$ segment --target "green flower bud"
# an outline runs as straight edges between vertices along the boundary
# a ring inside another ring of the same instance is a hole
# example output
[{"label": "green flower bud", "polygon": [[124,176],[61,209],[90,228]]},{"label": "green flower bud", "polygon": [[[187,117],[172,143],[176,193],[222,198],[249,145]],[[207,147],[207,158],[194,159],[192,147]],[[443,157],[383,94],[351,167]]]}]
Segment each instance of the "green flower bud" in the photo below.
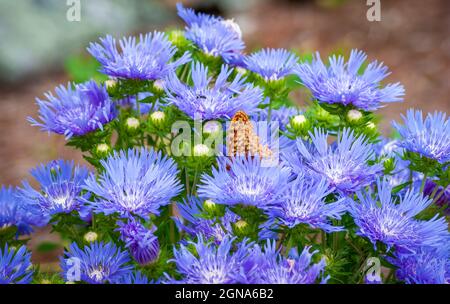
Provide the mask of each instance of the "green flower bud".
[{"label": "green flower bud", "polygon": [[305,116],[300,114],[293,117],[291,122],[293,126],[293,127],[297,127],[302,126],[305,122],[306,124],[307,120]]},{"label": "green flower bud", "polygon": [[168,37],[171,42],[178,47],[188,46],[188,42],[187,39],[186,39],[183,31],[179,30],[174,30],[169,33]]},{"label": "green flower bud", "polygon": [[210,199],[206,200],[205,200],[204,204],[204,208],[207,209],[215,209],[216,207],[217,206],[215,202]]},{"label": "green flower bud", "polygon": [[127,117],[125,124],[128,130],[133,131],[138,129],[140,125],[140,123],[138,119],[134,117],[129,117],[128,119]]},{"label": "green flower bud", "polygon": [[117,83],[117,81],[113,79],[110,79],[105,81],[105,85],[107,89],[114,87]]},{"label": "green flower bud", "polygon": [[85,241],[89,243],[94,242],[98,239],[98,234],[92,231],[91,231],[87,233],[83,237]]},{"label": "green flower bud", "polygon": [[154,111],[150,116],[150,118],[151,122],[155,124],[155,125],[159,125],[163,123],[165,121],[166,117],[165,113],[161,111]]},{"label": "green flower bud", "polygon": [[198,144],[194,146],[193,151],[193,155],[196,156],[201,157],[205,156],[209,156],[210,152],[211,151],[209,147],[203,144]]},{"label": "green flower bud", "polygon": [[241,235],[246,235],[249,231],[249,227],[248,223],[244,220],[239,220],[233,224],[236,234]]},{"label": "green flower bud", "polygon": [[304,130],[308,130],[310,126],[310,122],[309,121],[304,115],[300,114],[291,118],[290,123],[291,127],[295,129],[293,130],[299,131]]},{"label": "green flower bud", "polygon": [[363,116],[363,115],[360,111],[352,109],[347,114],[347,119],[351,122],[356,122],[360,120]]},{"label": "green flower bud", "polygon": [[99,155],[104,155],[108,154],[108,153],[110,150],[110,146],[108,144],[104,143],[101,143],[96,146],[96,153]]}]

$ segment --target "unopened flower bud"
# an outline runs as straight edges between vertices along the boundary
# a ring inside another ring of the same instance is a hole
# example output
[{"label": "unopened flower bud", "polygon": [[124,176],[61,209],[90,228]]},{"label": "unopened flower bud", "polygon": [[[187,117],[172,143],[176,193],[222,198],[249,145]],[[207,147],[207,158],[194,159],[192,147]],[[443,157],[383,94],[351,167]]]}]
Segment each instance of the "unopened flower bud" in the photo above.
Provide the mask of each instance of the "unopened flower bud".
[{"label": "unopened flower bud", "polygon": [[117,81],[113,79],[108,79],[110,80],[106,80],[105,83],[106,88],[110,88],[115,86],[117,83]]},{"label": "unopened flower bud", "polygon": [[131,117],[127,118],[125,123],[126,127],[130,130],[135,130],[140,127],[140,123],[138,119],[134,117]]},{"label": "unopened flower bud", "polygon": [[206,200],[205,200],[203,205],[205,210],[205,211],[213,213],[216,209],[217,208],[217,204],[215,202],[210,199]]},{"label": "unopened flower bud", "polygon": [[155,124],[159,124],[163,122],[165,119],[165,113],[161,111],[154,111],[150,116],[151,121]]},{"label": "unopened flower bud", "polygon": [[234,226],[236,233],[241,234],[246,234],[248,231],[248,227],[249,227],[248,223],[244,220],[238,220],[238,221],[234,223]]},{"label": "unopened flower bud", "polygon": [[347,114],[347,119],[352,122],[355,122],[360,120],[363,116],[361,112],[357,110],[351,109]]},{"label": "unopened flower bud", "polygon": [[235,69],[237,72],[238,73],[242,75],[245,75],[248,71],[248,70],[242,67],[238,67],[240,66],[236,67]]},{"label": "unopened flower bud", "polygon": [[309,122],[307,118],[304,115],[300,114],[298,115],[297,115],[292,118],[290,123],[293,128],[297,130],[306,129],[310,128],[309,127]]},{"label": "unopened flower bud", "polygon": [[52,282],[51,281],[47,279],[43,279],[40,283],[45,285],[48,284],[52,284]]},{"label": "unopened flower bud", "polygon": [[367,125],[367,128],[371,129],[375,129],[376,127],[376,126],[373,122],[369,122]]},{"label": "unopened flower bud", "polygon": [[104,155],[106,155],[110,150],[110,146],[108,144],[104,143],[101,143],[97,145],[96,150],[97,154]]},{"label": "unopened flower bud", "polygon": [[154,80],[153,87],[158,91],[163,91],[164,89],[164,81],[160,79],[159,79],[155,81]]},{"label": "unopened flower bud", "polygon": [[88,232],[84,235],[84,240],[89,243],[94,242],[97,240],[98,236],[98,234],[92,231]]},{"label": "unopened flower bud", "polygon": [[180,30],[174,30],[169,33],[169,39],[174,45],[181,46],[184,44],[187,44],[187,41],[184,35],[184,32]]},{"label": "unopened flower bud", "polygon": [[194,146],[193,151],[194,156],[207,156],[209,155],[210,151],[209,147],[203,144],[198,144]]}]

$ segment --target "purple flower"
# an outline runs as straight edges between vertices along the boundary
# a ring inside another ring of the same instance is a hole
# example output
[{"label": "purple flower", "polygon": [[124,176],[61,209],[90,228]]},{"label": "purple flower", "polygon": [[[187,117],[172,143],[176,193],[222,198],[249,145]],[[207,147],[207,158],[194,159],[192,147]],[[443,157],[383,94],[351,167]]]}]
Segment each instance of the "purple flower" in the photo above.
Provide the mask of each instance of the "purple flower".
[{"label": "purple flower", "polygon": [[118,49],[116,40],[110,34],[104,38],[100,38],[100,44],[96,43],[91,43],[87,51],[98,60],[102,64],[101,72],[112,77],[127,79],[150,80],[156,80],[164,78],[176,70],[177,67],[190,61],[190,54],[186,53],[176,61],[171,62],[177,50],[175,46],[174,47],[163,32],[154,32],[139,36],[139,41],[134,37],[123,38],[119,41],[120,49]]},{"label": "purple flower", "polygon": [[246,57],[244,60],[246,68],[258,74],[267,81],[273,81],[281,79],[288,75],[294,74],[294,69],[299,61],[298,57],[284,49],[263,49]]},{"label": "purple flower", "polygon": [[450,284],[450,255],[449,240],[439,248],[422,247],[413,252],[405,250],[400,250],[395,254],[394,258],[388,258],[388,261],[398,268],[396,271],[396,277],[400,280],[404,281],[409,284]]},{"label": "purple flower", "polygon": [[280,249],[276,249],[276,245],[275,241],[267,241],[263,251],[259,245],[255,246],[252,253],[248,257],[244,264],[246,283],[255,284],[312,284],[317,282],[326,283],[329,277],[324,277],[325,259],[323,258],[317,263],[313,263],[312,256],[319,251],[310,251],[311,247],[305,247],[300,255],[296,249],[292,249],[289,253],[288,257],[281,256]]},{"label": "purple flower", "polygon": [[112,243],[100,243],[96,242],[84,247],[84,249],[80,249],[76,243],[71,243],[69,251],[65,251],[64,256],[61,260],[62,275],[65,281],[74,282],[80,281],[92,284],[114,283],[123,277],[129,275],[132,271],[132,266],[127,265],[130,260],[128,253],[122,250]]},{"label": "purple flower", "polygon": [[25,246],[21,246],[19,249],[15,249],[8,247],[8,244],[6,244],[3,251],[0,246],[0,284],[27,284],[31,283],[33,272],[31,261],[31,253],[27,250]]},{"label": "purple flower", "polygon": [[150,264],[155,261],[159,257],[160,249],[159,245],[158,238],[153,234],[156,229],[156,227],[149,229],[145,228],[139,221],[133,218],[129,218],[127,223],[119,222],[119,228],[117,229],[121,234],[121,239],[125,242],[126,246],[129,250],[134,259],[141,265],[145,265]]},{"label": "purple flower", "polygon": [[447,119],[445,113],[436,111],[434,114],[429,113],[424,120],[421,111],[416,111],[409,109],[406,116],[402,115],[405,125],[403,126],[395,122],[392,123],[402,137],[399,145],[405,149],[405,150],[418,153],[424,156],[437,161],[442,164],[450,161],[450,119]]},{"label": "purple flower", "polygon": [[58,134],[63,134],[68,139],[73,136],[81,136],[99,129],[103,129],[103,126],[113,120],[117,115],[117,110],[115,104],[111,101],[105,86],[97,85],[94,81],[90,81],[83,84],[68,84],[67,88],[61,85],[55,89],[56,97],[50,92],[45,95],[47,100],[36,99],[39,107],[39,117],[42,123],[30,117],[28,119],[33,126],[39,126],[44,131],[52,132]]},{"label": "purple flower", "polygon": [[297,144],[298,152],[286,156],[287,162],[294,168],[294,172],[299,173],[303,172],[320,177],[325,177],[329,182],[331,187],[335,187],[337,191],[346,194],[354,192],[372,183],[382,171],[383,167],[381,164],[369,165],[368,161],[372,159],[373,155],[372,146],[363,135],[357,136],[349,129],[344,129],[338,137],[337,141],[331,145],[328,144],[328,134],[319,129],[315,129],[314,132],[310,132],[311,142],[297,140]]},{"label": "purple flower", "polygon": [[388,250],[393,246],[399,246],[409,249],[413,249],[422,246],[432,246],[437,247],[441,245],[444,240],[448,240],[449,235],[445,218],[438,218],[437,213],[431,220],[419,220],[415,218],[418,214],[429,206],[433,201],[414,191],[407,191],[403,196],[397,197],[392,197],[392,187],[387,180],[377,181],[377,194],[371,190],[367,191],[361,191],[357,193],[358,202],[349,199],[349,211],[359,229],[357,234],[368,238],[376,248],[377,241],[387,244]]},{"label": "purple flower", "polygon": [[182,4],[178,4],[177,7],[179,15],[187,24],[185,37],[191,41],[203,52],[208,55],[216,57],[222,57],[226,63],[232,64],[241,61],[242,52],[245,47],[245,45],[242,39],[242,34],[238,25],[232,20],[225,20],[220,17],[216,17],[201,13],[197,14],[191,9],[182,7]]},{"label": "purple flower", "polygon": [[48,218],[42,214],[39,210],[32,205],[29,204],[29,202],[19,198],[18,195],[17,190],[10,187],[6,187],[2,186],[0,190],[0,230],[9,228],[13,226],[17,227],[17,235],[30,234],[33,226],[43,226],[47,224]]},{"label": "purple flower", "polygon": [[87,178],[84,188],[97,196],[96,202],[90,202],[95,212],[107,214],[118,213],[124,217],[132,215],[137,215],[147,219],[150,214],[159,214],[159,208],[170,203],[170,199],[176,196],[181,192],[182,188],[177,177],[178,171],[174,161],[158,152],[143,148],[139,150],[131,149],[124,151],[116,152],[105,160],[101,160],[101,164],[105,170],[101,173],[99,177],[92,175]]},{"label": "purple flower", "polygon": [[238,157],[231,160],[224,158],[219,160],[218,169],[213,168],[212,172],[212,176],[205,174],[201,176],[201,185],[199,185],[198,192],[201,197],[209,198],[219,204],[232,205],[239,204],[255,206],[264,208],[276,203],[279,196],[287,186],[290,179],[291,173],[289,168],[282,166],[265,166],[259,157]]},{"label": "purple flower", "polygon": [[23,189],[19,189],[20,198],[28,202],[46,217],[50,217],[55,214],[62,213],[69,213],[73,211],[79,211],[83,216],[87,216],[88,208],[84,205],[84,201],[90,196],[82,194],[82,187],[88,175],[87,167],[75,166],[73,161],[56,160],[43,165],[43,164],[31,170],[31,174],[40,183],[40,189],[36,190],[26,181],[23,182]]},{"label": "purple flower", "polygon": [[211,84],[213,78],[208,76],[208,68],[197,62],[192,64],[191,78],[192,76],[193,86],[189,86],[181,82],[175,74],[170,75],[166,83],[166,92],[168,96],[167,101],[171,104],[173,104],[192,118],[199,114],[205,120],[218,119],[230,119],[237,111],[242,110],[248,113],[254,112],[262,100],[262,91],[257,87],[245,82],[245,79],[239,74],[229,83],[228,79],[233,70],[224,65],[216,79],[214,84]]},{"label": "purple flower", "polygon": [[286,226],[292,228],[300,224],[306,224],[314,228],[322,229],[329,233],[337,231],[342,231],[344,227],[334,226],[331,224],[330,219],[340,219],[342,214],[346,212],[346,205],[343,198],[329,204],[325,200],[328,195],[332,193],[334,189],[328,183],[325,178],[319,180],[313,179],[303,176],[299,176],[297,180],[293,181],[281,195],[278,204],[273,208],[269,209],[269,215],[278,219],[281,224]]},{"label": "purple flower", "polygon": [[342,56],[335,57],[334,55],[329,58],[329,67],[325,66],[320,57],[319,53],[313,58],[312,63],[303,63],[298,65],[296,73],[301,79],[302,84],[311,90],[313,97],[322,103],[335,104],[350,105],[362,110],[371,111],[381,108],[383,102],[397,102],[402,101],[404,93],[404,87],[398,83],[389,84],[381,89],[380,82],[389,75],[388,68],[381,63],[374,61],[368,64],[364,71],[360,74],[359,72],[367,56],[364,52],[356,50],[352,50],[347,64]]},{"label": "purple flower", "polygon": [[184,245],[180,245],[180,249],[174,248],[174,257],[171,261],[175,263],[177,270],[182,276],[181,281],[175,281],[169,278],[172,283],[201,284],[222,284],[239,283],[237,279],[241,274],[241,267],[244,260],[249,253],[249,249],[253,243],[247,243],[245,240],[237,245],[236,250],[232,250],[232,244],[235,239],[226,235],[220,244],[210,243],[206,242],[200,234],[196,242],[189,242],[195,249],[195,254]]}]

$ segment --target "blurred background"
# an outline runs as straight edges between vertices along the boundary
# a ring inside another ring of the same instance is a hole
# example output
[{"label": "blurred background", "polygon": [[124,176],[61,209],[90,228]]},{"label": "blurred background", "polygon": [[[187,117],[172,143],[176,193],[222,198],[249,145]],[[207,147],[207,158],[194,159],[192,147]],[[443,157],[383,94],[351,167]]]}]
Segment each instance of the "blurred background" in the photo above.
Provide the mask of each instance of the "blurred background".
[{"label": "blurred background", "polygon": [[[389,132],[389,123],[411,106],[426,111],[442,110],[450,114],[450,0],[381,0],[381,22],[369,22],[366,17],[368,7],[365,0],[218,0],[213,1],[183,1],[185,6],[234,19],[241,26],[248,51],[262,47],[281,47],[298,50],[301,54],[319,50],[323,57],[335,52],[347,54],[351,48],[358,48],[367,52],[370,60],[377,59],[386,63],[393,73],[387,80],[393,82],[401,81],[406,89],[405,103],[393,104],[379,112],[385,117],[382,126],[384,132]],[[63,0],[0,0],[0,184],[19,185],[21,180],[29,177],[28,170],[42,162],[61,157],[82,162],[81,155],[68,147],[64,147],[65,138],[41,132],[26,121],[27,116],[36,116],[37,108],[34,100],[57,85],[71,80],[80,81],[94,73],[98,67],[96,62],[88,56],[85,50],[89,42],[95,40],[101,35],[112,34],[117,37],[124,35],[183,26],[176,14],[174,0],[81,0],[81,22],[69,22],[65,16],[70,7]]]}]

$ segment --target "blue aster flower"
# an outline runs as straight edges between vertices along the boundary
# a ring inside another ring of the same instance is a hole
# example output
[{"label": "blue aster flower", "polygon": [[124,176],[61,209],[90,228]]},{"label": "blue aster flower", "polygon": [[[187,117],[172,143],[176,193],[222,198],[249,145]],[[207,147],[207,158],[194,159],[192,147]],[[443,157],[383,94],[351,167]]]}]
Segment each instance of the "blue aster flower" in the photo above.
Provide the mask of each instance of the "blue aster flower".
[{"label": "blue aster flower", "polygon": [[47,224],[48,219],[44,216],[35,208],[26,201],[18,197],[17,190],[10,187],[6,187],[2,186],[0,190],[0,231],[13,226],[17,227],[17,235],[30,234],[33,226],[43,226]]},{"label": "blue aster flower", "polygon": [[376,110],[382,107],[382,103],[398,102],[403,100],[404,90],[403,86],[399,83],[389,84],[382,88],[379,83],[390,74],[387,67],[376,61],[370,62],[362,73],[358,73],[367,57],[364,52],[356,50],[352,50],[347,64],[342,56],[335,57],[334,55],[329,58],[329,67],[325,66],[317,52],[311,63],[303,63],[298,65],[296,74],[301,78],[301,83],[311,90],[313,97],[321,103],[350,105],[359,109],[370,111]]},{"label": "blue aster flower", "polygon": [[200,234],[196,242],[189,242],[195,249],[195,253],[191,252],[188,247],[180,244],[180,249],[174,248],[174,259],[170,260],[176,264],[177,271],[184,277],[179,281],[171,281],[174,283],[200,284],[225,284],[238,283],[237,277],[240,277],[241,267],[242,262],[248,254],[252,244],[245,241],[238,244],[236,249],[232,251],[234,238],[226,236],[219,245],[206,242]]},{"label": "blue aster flower", "polygon": [[212,176],[205,174],[201,176],[201,184],[198,189],[198,194],[202,197],[210,198],[215,202],[220,204],[231,205],[239,204],[255,206],[264,208],[276,203],[279,196],[287,186],[291,176],[291,172],[289,168],[282,166],[265,166],[259,157],[237,157],[232,160],[225,158],[219,159],[218,164],[218,169],[213,168],[212,172]]},{"label": "blue aster flower", "polygon": [[300,224],[306,224],[314,228],[322,229],[329,233],[344,230],[342,226],[333,226],[329,219],[340,219],[342,214],[346,212],[346,205],[343,198],[339,199],[335,202],[331,203],[326,203],[325,198],[334,191],[325,178],[319,180],[308,178],[304,176],[299,176],[295,181],[291,183],[284,193],[281,194],[279,201],[275,208],[269,209],[269,215],[278,219],[281,224],[286,226],[292,228]]},{"label": "blue aster flower", "polygon": [[267,81],[273,81],[281,79],[289,75],[293,74],[299,60],[297,56],[290,52],[284,49],[263,49],[248,56],[244,60],[246,68],[258,74],[262,77]]},{"label": "blue aster flower", "polygon": [[27,284],[31,283],[33,272],[31,261],[31,253],[27,250],[25,246],[22,246],[18,249],[9,248],[7,243],[2,252],[2,248],[0,248],[0,284]]},{"label": "blue aster flower", "polygon": [[121,240],[125,242],[126,246],[129,250],[134,259],[141,265],[146,265],[151,263],[155,261],[159,257],[160,249],[158,238],[154,234],[156,227],[152,227],[151,229],[148,229],[142,225],[139,221],[131,217],[126,223],[123,222],[119,222],[119,228],[116,230],[120,231],[121,236]]},{"label": "blue aster flower", "polygon": [[116,284],[125,284],[142,285],[153,284],[154,282],[149,280],[146,276],[139,271],[134,272],[126,275],[122,277],[114,282]]},{"label": "blue aster flower", "polygon": [[357,234],[368,238],[376,248],[377,241],[387,244],[388,250],[393,246],[413,249],[422,246],[440,246],[444,240],[448,240],[449,234],[447,230],[447,223],[444,218],[438,218],[438,213],[431,220],[419,220],[415,218],[418,214],[429,206],[432,202],[432,200],[413,190],[407,191],[403,196],[395,197],[392,196],[392,187],[386,179],[377,181],[377,193],[373,194],[373,190],[361,191],[357,193],[358,203],[349,199],[348,209],[359,229]]},{"label": "blue aster flower", "polygon": [[61,259],[62,276],[64,280],[73,282],[80,281],[92,284],[112,283],[132,273],[132,265],[126,265],[130,262],[130,258],[127,252],[122,250],[112,243],[100,243],[96,242],[84,247],[84,249],[80,249],[76,243],[71,243],[69,251],[65,251],[64,255]]},{"label": "blue aster flower", "polygon": [[172,104],[176,105],[180,110],[184,112],[192,118],[196,115],[201,115],[202,118],[208,120],[212,119],[231,118],[239,109],[249,113],[253,112],[261,102],[263,97],[262,92],[259,88],[245,82],[245,79],[239,74],[230,82],[227,81],[233,70],[225,65],[224,65],[216,79],[214,85],[211,84],[213,78],[208,76],[208,68],[198,62],[192,64],[191,76],[193,82],[193,86],[189,86],[181,82],[175,74],[170,75],[166,83],[166,92],[168,96],[167,101]]},{"label": "blue aster flower", "polygon": [[383,167],[381,164],[369,165],[368,161],[372,159],[373,155],[372,146],[363,135],[357,136],[349,129],[344,129],[338,137],[337,141],[330,146],[327,141],[329,135],[320,129],[315,129],[310,135],[312,143],[307,142],[299,139],[297,142],[298,153],[287,155],[286,159],[293,168],[298,173],[306,171],[310,174],[320,177],[325,177],[329,182],[331,187],[335,187],[337,191],[346,194],[354,192],[365,186],[371,184],[382,171]]},{"label": "blue aster flower", "polygon": [[450,161],[450,119],[447,118],[445,113],[436,111],[434,114],[429,113],[424,120],[421,111],[417,111],[409,109],[406,116],[402,115],[405,125],[403,126],[395,122],[393,124],[401,136],[400,146],[409,151],[418,153],[428,158],[436,160],[442,164]]},{"label": "blue aster flower", "polygon": [[177,177],[178,171],[174,161],[158,152],[143,148],[139,150],[133,149],[125,151],[116,152],[105,160],[101,160],[101,164],[105,170],[101,173],[99,177],[92,175],[87,178],[84,188],[97,196],[95,202],[91,203],[94,211],[98,213],[103,213],[107,215],[114,213],[118,213],[123,216],[137,215],[147,219],[150,214],[159,214],[159,208],[170,203],[170,199],[178,195],[183,190]]},{"label": "blue aster flower", "polygon": [[281,256],[280,249],[276,249],[276,242],[268,240],[263,250],[258,244],[243,265],[246,272],[246,283],[255,284],[312,284],[317,282],[326,283],[329,277],[324,277],[325,259],[323,258],[317,263],[313,262],[312,258],[318,251],[311,251],[311,247],[305,247],[300,255],[295,247],[290,251],[288,257]]},{"label": "blue aster flower", "polygon": [[28,119],[33,126],[39,126],[44,131],[65,135],[67,139],[73,136],[81,136],[99,129],[103,129],[103,126],[113,120],[117,115],[117,110],[115,105],[111,100],[108,94],[105,86],[96,84],[93,80],[82,84],[68,84],[67,88],[61,85],[55,89],[56,97],[50,91],[45,95],[47,100],[36,99],[39,107],[39,114],[40,122],[30,117]]},{"label": "blue aster flower", "polygon": [[438,248],[422,247],[413,252],[403,250],[396,252],[393,258],[388,258],[388,261],[398,268],[396,271],[396,278],[409,284],[450,284],[450,249],[447,242],[442,248],[443,249]]},{"label": "blue aster flower", "polygon": [[182,217],[174,217],[174,221],[176,222],[178,228],[186,232],[193,237],[200,233],[207,239],[214,239],[215,243],[219,243],[224,239],[226,235],[231,235],[233,231],[232,228],[232,223],[237,222],[240,218],[239,216],[227,209],[224,215],[216,220],[204,218],[200,215],[204,212],[201,200],[195,197],[189,197],[188,199],[177,205],[179,210],[179,215]]},{"label": "blue aster flower", "polygon": [[215,57],[222,57],[224,61],[230,64],[242,61],[242,52],[245,47],[245,45],[242,39],[242,34],[238,25],[232,20],[225,20],[222,18],[200,13],[198,14],[191,9],[186,9],[180,4],[177,5],[179,15],[187,24],[185,35],[187,39],[191,41],[204,53]]},{"label": "blue aster flower", "polygon": [[177,49],[168,39],[164,33],[156,31],[145,35],[140,34],[138,42],[136,37],[123,38],[119,41],[120,49],[117,46],[116,39],[109,35],[104,38],[100,38],[100,43],[91,43],[87,50],[93,56],[102,64],[101,72],[110,76],[125,79],[152,80],[162,79],[171,73],[175,71],[177,67],[190,61],[190,54],[186,52],[182,57],[174,61],[172,61]]},{"label": "blue aster flower", "polygon": [[50,217],[55,214],[62,213],[70,213],[77,210],[82,216],[86,216],[89,210],[83,202],[90,196],[87,194],[82,194],[82,187],[88,175],[88,171],[86,167],[79,166],[75,166],[73,161],[55,160],[37,167],[31,170],[31,175],[40,183],[40,188],[36,190],[26,181],[23,182],[23,189],[19,189],[19,194],[20,198],[26,201],[45,216]]}]

